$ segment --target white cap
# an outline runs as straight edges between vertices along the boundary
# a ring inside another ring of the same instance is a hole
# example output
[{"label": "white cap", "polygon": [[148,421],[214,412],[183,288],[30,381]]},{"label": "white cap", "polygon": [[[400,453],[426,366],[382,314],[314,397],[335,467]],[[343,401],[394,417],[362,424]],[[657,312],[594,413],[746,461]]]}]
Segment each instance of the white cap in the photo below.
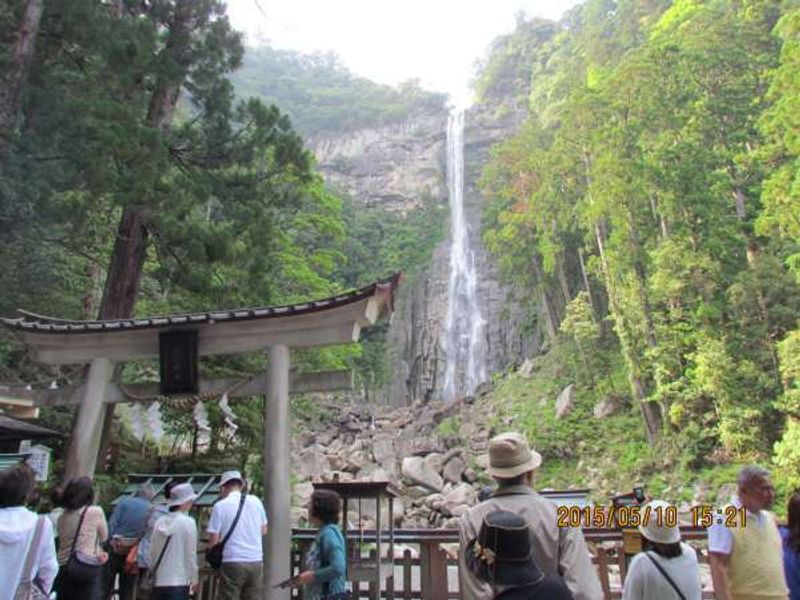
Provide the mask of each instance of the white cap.
[{"label": "white cap", "polygon": [[232,471],[227,471],[222,474],[220,482],[220,486],[224,486],[229,482],[233,480],[238,480],[244,483],[244,479],[239,471],[234,470]]},{"label": "white cap", "polygon": [[662,522],[666,519],[665,515],[667,510],[671,505],[663,500],[654,500],[640,508],[640,514],[643,518],[647,515],[648,521],[639,525],[639,530],[643,536],[652,542],[664,544],[671,544],[681,542],[681,535],[680,530],[677,524],[671,527],[664,526]]},{"label": "white cap", "polygon": [[190,501],[194,501],[198,496],[194,491],[193,486],[189,483],[182,483],[171,488],[170,493],[170,497],[167,503],[169,507],[178,506]]}]

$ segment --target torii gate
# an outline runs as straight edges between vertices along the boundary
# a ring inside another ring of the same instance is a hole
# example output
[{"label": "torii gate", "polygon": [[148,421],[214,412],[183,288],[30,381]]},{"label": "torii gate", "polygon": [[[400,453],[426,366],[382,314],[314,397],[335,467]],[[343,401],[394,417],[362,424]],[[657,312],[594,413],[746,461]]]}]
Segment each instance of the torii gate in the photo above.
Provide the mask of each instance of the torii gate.
[{"label": "torii gate", "polygon": [[[121,385],[112,383],[115,363],[159,355],[159,334],[174,331],[196,331],[198,356],[232,354],[267,350],[267,377],[256,377],[245,386],[248,394],[265,394],[264,470],[265,500],[270,517],[270,529],[266,542],[264,598],[288,600],[290,590],[272,590],[273,586],[290,575],[291,528],[290,523],[290,348],[311,347],[358,342],[361,330],[393,310],[393,297],[400,280],[399,274],[348,293],[295,305],[218,311],[158,317],[102,321],[78,321],[45,317],[22,311],[17,318],[1,318],[0,322],[18,333],[39,362],[53,365],[90,364],[86,383],[65,392],[33,395],[43,404],[51,404],[65,398],[79,404],[78,414],[68,450],[66,476],[93,475],[107,402],[122,401]],[[346,381],[340,372],[305,379],[297,377],[295,384],[299,389],[314,390],[341,387]],[[225,381],[200,383],[201,392],[225,388]]]}]

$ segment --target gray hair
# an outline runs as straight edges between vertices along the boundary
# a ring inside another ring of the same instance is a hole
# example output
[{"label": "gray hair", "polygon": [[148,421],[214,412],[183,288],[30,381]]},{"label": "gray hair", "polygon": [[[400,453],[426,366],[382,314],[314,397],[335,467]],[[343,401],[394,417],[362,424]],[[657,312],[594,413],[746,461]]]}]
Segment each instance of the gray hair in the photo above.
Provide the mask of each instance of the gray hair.
[{"label": "gray hair", "polygon": [[142,483],[137,489],[135,496],[149,501],[155,496],[154,488],[148,483]]},{"label": "gray hair", "polygon": [[757,479],[765,480],[769,478],[770,474],[768,470],[758,465],[750,465],[741,468],[738,473],[737,482],[739,489],[748,489]]}]

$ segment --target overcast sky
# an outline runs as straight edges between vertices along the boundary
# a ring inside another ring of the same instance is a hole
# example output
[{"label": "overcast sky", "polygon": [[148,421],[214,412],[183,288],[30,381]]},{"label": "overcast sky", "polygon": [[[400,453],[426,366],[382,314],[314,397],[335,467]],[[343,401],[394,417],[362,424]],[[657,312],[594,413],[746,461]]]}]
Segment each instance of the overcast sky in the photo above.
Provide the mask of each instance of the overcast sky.
[{"label": "overcast sky", "polygon": [[303,52],[334,51],[354,73],[384,83],[394,84],[418,77],[424,87],[450,93],[461,103],[465,100],[475,61],[483,56],[488,45],[495,36],[512,31],[516,14],[521,11],[530,16],[557,18],[579,0],[248,0],[227,0],[229,13],[234,27],[245,32],[249,44],[268,42],[274,47],[295,49]]}]

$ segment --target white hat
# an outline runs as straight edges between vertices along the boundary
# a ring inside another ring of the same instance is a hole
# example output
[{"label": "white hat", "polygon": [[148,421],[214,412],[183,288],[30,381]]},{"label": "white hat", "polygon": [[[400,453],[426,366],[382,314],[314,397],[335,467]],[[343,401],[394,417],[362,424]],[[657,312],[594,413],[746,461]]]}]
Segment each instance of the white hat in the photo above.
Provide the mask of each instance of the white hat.
[{"label": "white hat", "polygon": [[664,526],[665,514],[670,504],[662,500],[654,500],[640,508],[641,518],[648,517],[647,522],[643,522],[639,527],[639,530],[643,536],[652,542],[664,544],[673,544],[681,541],[681,535],[680,530],[677,524],[671,527]]},{"label": "white hat", "polygon": [[243,483],[244,479],[239,471],[234,470],[232,471],[228,471],[223,473],[221,477],[220,484],[221,487],[225,485],[229,482],[233,480],[238,480]]},{"label": "white hat", "polygon": [[169,507],[178,506],[190,501],[194,501],[198,496],[194,491],[193,486],[189,483],[182,483],[171,488],[170,493],[170,497],[167,503]]},{"label": "white hat", "polygon": [[494,437],[489,442],[489,474],[494,477],[503,478],[513,478],[538,468],[542,462],[542,457],[538,452],[532,451],[524,437],[516,432],[507,432]]}]

